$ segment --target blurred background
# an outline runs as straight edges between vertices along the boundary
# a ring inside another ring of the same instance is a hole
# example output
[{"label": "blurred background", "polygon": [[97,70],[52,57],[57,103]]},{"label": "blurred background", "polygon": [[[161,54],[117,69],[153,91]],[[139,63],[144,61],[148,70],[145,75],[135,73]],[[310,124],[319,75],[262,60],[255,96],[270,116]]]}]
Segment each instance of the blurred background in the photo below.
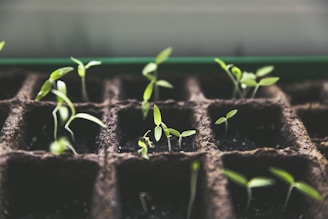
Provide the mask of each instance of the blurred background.
[{"label": "blurred background", "polygon": [[18,57],[106,57],[154,56],[162,49],[172,45],[174,49],[173,56],[243,56],[328,55],[328,0],[231,0],[227,1],[221,0],[167,0],[163,1],[149,0],[128,1],[124,0],[68,0],[32,0],[26,1],[10,0],[0,0],[0,41],[5,39],[6,45],[0,56],[9,58]]}]

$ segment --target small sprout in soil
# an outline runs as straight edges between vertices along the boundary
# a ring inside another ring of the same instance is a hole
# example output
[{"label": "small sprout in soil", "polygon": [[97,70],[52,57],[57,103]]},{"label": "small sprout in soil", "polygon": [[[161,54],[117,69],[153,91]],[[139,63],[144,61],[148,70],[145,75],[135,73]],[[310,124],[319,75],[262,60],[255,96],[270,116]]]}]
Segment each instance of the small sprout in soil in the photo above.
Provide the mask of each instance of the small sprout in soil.
[{"label": "small sprout in soil", "polygon": [[101,62],[99,61],[91,61],[86,65],[85,65],[79,60],[73,57],[71,57],[71,60],[77,64],[78,64],[78,66],[77,70],[78,74],[81,78],[82,92],[82,100],[85,101],[89,101],[89,99],[86,86],[86,70],[93,66],[100,65],[101,65]]},{"label": "small sprout in soil", "polygon": [[232,170],[228,169],[224,169],[223,172],[231,181],[237,184],[246,188],[247,192],[247,197],[248,195],[247,201],[246,208],[248,211],[252,197],[252,188],[263,187],[265,187],[273,185],[276,182],[272,179],[263,177],[255,177],[249,180],[247,180],[247,178],[241,174]]},{"label": "small sprout in soil", "polygon": [[0,52],[2,50],[5,45],[5,41],[1,41],[0,44]]},{"label": "small sprout in soil", "polygon": [[281,180],[289,185],[289,187],[284,204],[284,208],[283,209],[284,211],[290,198],[291,193],[294,187],[295,189],[299,191],[305,195],[318,201],[322,201],[322,198],[319,192],[314,188],[308,184],[304,182],[300,181],[295,181],[294,177],[288,172],[282,169],[277,168],[273,167],[270,167],[270,172],[275,176]]},{"label": "small sprout in soil", "polygon": [[41,100],[41,99],[47,95],[56,84],[55,85],[56,80],[58,80],[60,79],[68,73],[72,71],[74,69],[71,67],[62,67],[64,68],[60,68],[52,72],[47,80],[45,81],[37,95],[35,99],[37,101]]},{"label": "small sprout in soil", "polygon": [[75,141],[74,133],[69,127],[72,122],[76,119],[83,119],[88,120],[95,123],[104,128],[107,126],[100,120],[94,116],[86,113],[76,113],[76,110],[73,104],[69,98],[66,95],[59,91],[54,89],[52,89],[51,92],[63,100],[68,106],[70,108],[71,114],[67,121],[66,122],[64,128],[69,132],[71,136],[73,141]]},{"label": "small sprout in soil", "polygon": [[153,148],[153,143],[148,136],[147,136],[149,132],[151,132],[149,129],[138,141],[138,145],[140,148],[138,151],[138,152],[143,158],[148,160],[149,159],[148,152],[148,148]]},{"label": "small sprout in soil", "polygon": [[178,141],[179,147],[181,150],[182,142],[182,138],[191,136],[195,134],[196,134],[196,130],[188,130],[184,131],[181,133],[175,129],[171,128],[169,128],[168,131],[173,135],[177,137],[178,137]]},{"label": "small sprout in soil", "polygon": [[188,204],[187,215],[187,219],[190,219],[192,210],[192,207],[196,196],[197,184],[198,172],[200,167],[200,163],[197,161],[193,161],[191,164],[191,171],[190,188],[190,196]]},{"label": "small sprout in soil", "polygon": [[225,137],[227,137],[228,133],[228,119],[229,119],[236,115],[238,111],[237,109],[232,109],[234,110],[231,110],[227,113],[225,117],[221,117],[216,120],[215,124],[218,125],[224,123],[225,123]]},{"label": "small sprout in soil", "polygon": [[148,213],[147,201],[148,199],[148,201],[151,200],[151,196],[146,192],[140,192],[139,194],[139,198],[142,208],[145,213]]},{"label": "small sprout in soil", "polygon": [[68,139],[66,137],[62,137],[58,139],[51,143],[50,148],[50,152],[55,153],[53,154],[59,155],[63,154],[66,150],[71,150],[75,156],[77,153],[74,148],[70,143]]},{"label": "small sprout in soil", "polygon": [[149,108],[149,102],[154,90],[154,99],[155,101],[159,100],[159,88],[157,87],[173,88],[172,84],[165,80],[158,80],[158,72],[157,70],[159,65],[164,62],[168,59],[172,51],[172,47],[169,47],[160,52],[155,59],[155,62],[151,62],[149,63],[143,68],[142,73],[149,81],[149,83],[146,87],[143,94],[142,111],[143,118],[146,118],[148,114]]},{"label": "small sprout in soil", "polygon": [[234,87],[232,97],[235,98],[246,98],[250,88],[254,88],[252,93],[251,98],[255,97],[259,87],[263,86],[267,86],[275,84],[279,79],[279,77],[272,77],[262,78],[272,72],[275,68],[272,66],[265,66],[260,68],[255,72],[257,73],[245,72],[247,71],[242,72],[239,68],[231,64],[228,65],[221,60],[222,59],[215,58],[215,62],[219,64],[221,68],[225,71],[232,82]]}]

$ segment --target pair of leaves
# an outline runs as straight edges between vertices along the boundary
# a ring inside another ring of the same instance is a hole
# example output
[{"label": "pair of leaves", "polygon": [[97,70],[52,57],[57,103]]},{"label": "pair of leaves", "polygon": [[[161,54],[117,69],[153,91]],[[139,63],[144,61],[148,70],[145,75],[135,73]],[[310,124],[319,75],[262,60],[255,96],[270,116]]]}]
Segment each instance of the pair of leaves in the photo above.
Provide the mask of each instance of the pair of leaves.
[{"label": "pair of leaves", "polygon": [[180,133],[180,132],[175,129],[172,128],[168,128],[168,131],[173,135],[180,138],[181,137],[188,137],[193,135],[197,133],[196,132],[195,130],[187,130]]},{"label": "pair of leaves", "polygon": [[153,110],[153,112],[154,124],[156,125],[154,129],[154,136],[156,141],[159,141],[162,135],[162,126],[161,128],[162,120],[161,113],[159,109],[155,103]]},{"label": "pair of leaves", "polygon": [[228,169],[224,169],[223,172],[230,180],[239,185],[242,186],[249,188],[264,187],[273,185],[275,182],[274,180],[269,178],[263,177],[255,177],[249,180],[243,175],[235,171]]},{"label": "pair of leaves", "polygon": [[5,45],[5,41],[1,41],[0,44],[0,52],[2,50]]},{"label": "pair of leaves", "polygon": [[148,160],[149,159],[148,152],[148,148],[152,148],[153,146],[153,144],[149,137],[147,136],[150,131],[149,129],[138,141],[138,145],[140,148],[138,151],[138,152],[143,158]]},{"label": "pair of leaves", "polygon": [[308,184],[304,182],[300,181],[295,181],[294,177],[288,172],[284,170],[278,168],[272,167],[269,168],[270,172],[278,178],[288,184],[292,187],[295,188],[304,194],[318,201],[321,201],[322,199],[322,198],[318,191],[314,188]]},{"label": "pair of leaves", "polygon": [[143,69],[142,72],[142,74],[148,78],[149,80],[153,80],[154,79],[150,73],[157,71],[158,65],[166,61],[169,57],[171,55],[172,49],[171,47],[170,47],[163,50],[156,56],[155,61],[155,62],[148,63]]},{"label": "pair of leaves", "polygon": [[225,122],[229,119],[236,115],[238,111],[237,109],[232,109],[234,110],[231,110],[227,113],[225,117],[221,117],[216,120],[215,124],[221,124]]},{"label": "pair of leaves", "polygon": [[73,68],[71,67],[62,67],[64,68],[60,68],[52,72],[49,77],[48,80],[45,81],[37,95],[35,99],[37,101],[41,100],[44,97],[50,92],[56,80],[60,79],[67,74],[73,70]]},{"label": "pair of leaves", "polygon": [[269,86],[274,84],[281,78],[277,77],[267,77],[262,79],[258,82],[257,83],[256,79],[245,78],[241,80],[241,84],[242,83],[248,86],[248,87],[265,86]]},{"label": "pair of leaves", "polygon": [[78,64],[78,75],[81,77],[85,77],[86,71],[89,68],[93,66],[100,65],[101,65],[101,62],[99,61],[91,61],[86,65],[85,65],[79,60],[73,57],[71,57],[71,60],[77,64]]}]

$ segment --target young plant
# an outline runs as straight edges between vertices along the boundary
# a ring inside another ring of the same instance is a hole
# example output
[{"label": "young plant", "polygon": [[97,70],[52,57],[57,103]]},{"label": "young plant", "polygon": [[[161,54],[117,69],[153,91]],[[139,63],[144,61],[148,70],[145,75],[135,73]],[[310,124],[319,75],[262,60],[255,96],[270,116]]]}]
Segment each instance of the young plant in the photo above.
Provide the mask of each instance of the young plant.
[{"label": "young plant", "polygon": [[256,77],[255,79],[250,78],[246,78],[241,81],[244,84],[249,87],[254,87],[254,89],[252,93],[251,98],[255,98],[256,94],[258,90],[261,86],[269,86],[275,84],[279,79],[279,77],[266,77],[268,78],[264,78],[260,79],[257,83]]},{"label": "young plant", "polygon": [[161,113],[159,109],[156,104],[154,104],[153,115],[155,127],[154,130],[154,136],[156,141],[159,141],[161,138],[164,131],[164,133],[167,139],[168,145],[168,151],[171,152],[171,144],[170,140],[171,136],[169,129],[166,125],[162,120]]},{"label": "young plant", "polygon": [[228,177],[231,181],[241,186],[246,188],[247,192],[247,199],[246,208],[248,211],[252,197],[252,189],[254,188],[271,186],[276,182],[272,179],[263,177],[255,177],[249,180],[246,177],[239,173],[232,170],[228,169],[225,168],[223,171],[224,175]]},{"label": "young plant", "polygon": [[139,198],[142,208],[145,213],[148,213],[147,200],[150,200],[151,198],[151,196],[146,192],[140,192],[139,194]]},{"label": "young plant", "polygon": [[45,81],[37,95],[35,99],[35,101],[39,101],[40,100],[47,95],[56,84],[55,85],[56,80],[58,80],[73,70],[73,68],[71,67],[62,67],[64,68],[60,68],[52,72],[47,80]]},{"label": "young plant", "polygon": [[86,86],[86,70],[93,66],[99,65],[102,63],[99,61],[91,61],[86,65],[85,65],[79,60],[73,57],[71,57],[71,60],[77,64],[78,64],[77,72],[81,79],[82,91],[82,100],[85,101],[89,101],[89,99]]},{"label": "young plant", "polygon": [[190,196],[188,204],[187,215],[187,219],[190,219],[192,210],[192,207],[196,196],[197,184],[198,173],[200,166],[199,162],[197,161],[193,161],[191,164],[191,170],[190,187]]},{"label": "young plant", "polygon": [[221,117],[216,120],[215,124],[218,125],[224,123],[225,123],[225,137],[227,137],[228,133],[228,119],[229,119],[236,115],[238,111],[237,109],[232,109],[234,110],[231,110],[227,113],[225,117]]},{"label": "young plant", "polygon": [[180,149],[181,149],[182,143],[182,138],[188,137],[193,135],[196,134],[196,130],[187,130],[180,133],[180,132],[175,129],[171,128],[169,128],[168,131],[173,135],[177,137],[178,137],[178,144]]},{"label": "young plant", "polygon": [[76,110],[73,104],[69,98],[66,95],[59,91],[54,89],[52,89],[51,92],[63,100],[68,106],[71,112],[71,114],[67,121],[66,122],[64,128],[69,132],[71,136],[73,141],[75,141],[74,133],[70,128],[71,123],[76,119],[83,119],[88,120],[95,123],[100,126],[104,128],[107,126],[100,120],[96,117],[92,115],[85,113],[76,113]]},{"label": "young plant", "polygon": [[5,41],[1,41],[0,44],[0,52],[2,50],[5,45]]},{"label": "young plant", "polygon": [[143,116],[145,119],[148,114],[149,110],[149,102],[154,90],[154,101],[160,100],[159,99],[159,87],[172,88],[174,88],[172,84],[165,80],[158,80],[158,66],[162,63],[166,61],[169,57],[172,51],[172,47],[170,47],[163,50],[156,56],[155,61],[156,62],[151,62],[149,63],[143,68],[142,73],[149,81],[149,83],[146,87],[143,94],[142,111]]},{"label": "young plant", "polygon": [[143,158],[148,160],[149,159],[148,152],[148,148],[153,148],[153,143],[148,136],[147,136],[149,132],[151,132],[149,129],[138,141],[138,145],[140,148],[138,151],[138,152]]},{"label": "young plant", "polygon": [[293,189],[294,188],[302,193],[307,196],[313,199],[318,201],[322,201],[322,198],[319,192],[314,188],[308,184],[304,182],[300,181],[295,181],[294,177],[288,172],[282,169],[281,169],[274,167],[270,167],[269,169],[272,174],[281,180],[289,185],[289,187],[285,200],[283,209],[285,210],[285,209],[290,198],[291,193]]},{"label": "young plant", "polygon": [[75,156],[77,153],[74,148],[70,143],[68,139],[65,137],[61,137],[58,139],[51,143],[50,148],[50,152],[55,153],[53,154],[59,155],[63,154],[66,150],[71,150]]}]

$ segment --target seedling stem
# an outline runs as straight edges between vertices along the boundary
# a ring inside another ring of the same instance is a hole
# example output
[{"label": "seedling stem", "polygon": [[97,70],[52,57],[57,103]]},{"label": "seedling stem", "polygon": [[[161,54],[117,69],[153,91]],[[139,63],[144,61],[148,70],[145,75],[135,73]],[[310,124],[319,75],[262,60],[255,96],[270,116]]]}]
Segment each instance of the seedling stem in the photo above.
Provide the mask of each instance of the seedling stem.
[{"label": "seedling stem", "polygon": [[187,219],[190,219],[192,211],[192,207],[196,196],[197,184],[198,173],[199,171],[200,165],[198,161],[193,161],[191,164],[191,171],[190,188],[190,195],[187,212]]}]

